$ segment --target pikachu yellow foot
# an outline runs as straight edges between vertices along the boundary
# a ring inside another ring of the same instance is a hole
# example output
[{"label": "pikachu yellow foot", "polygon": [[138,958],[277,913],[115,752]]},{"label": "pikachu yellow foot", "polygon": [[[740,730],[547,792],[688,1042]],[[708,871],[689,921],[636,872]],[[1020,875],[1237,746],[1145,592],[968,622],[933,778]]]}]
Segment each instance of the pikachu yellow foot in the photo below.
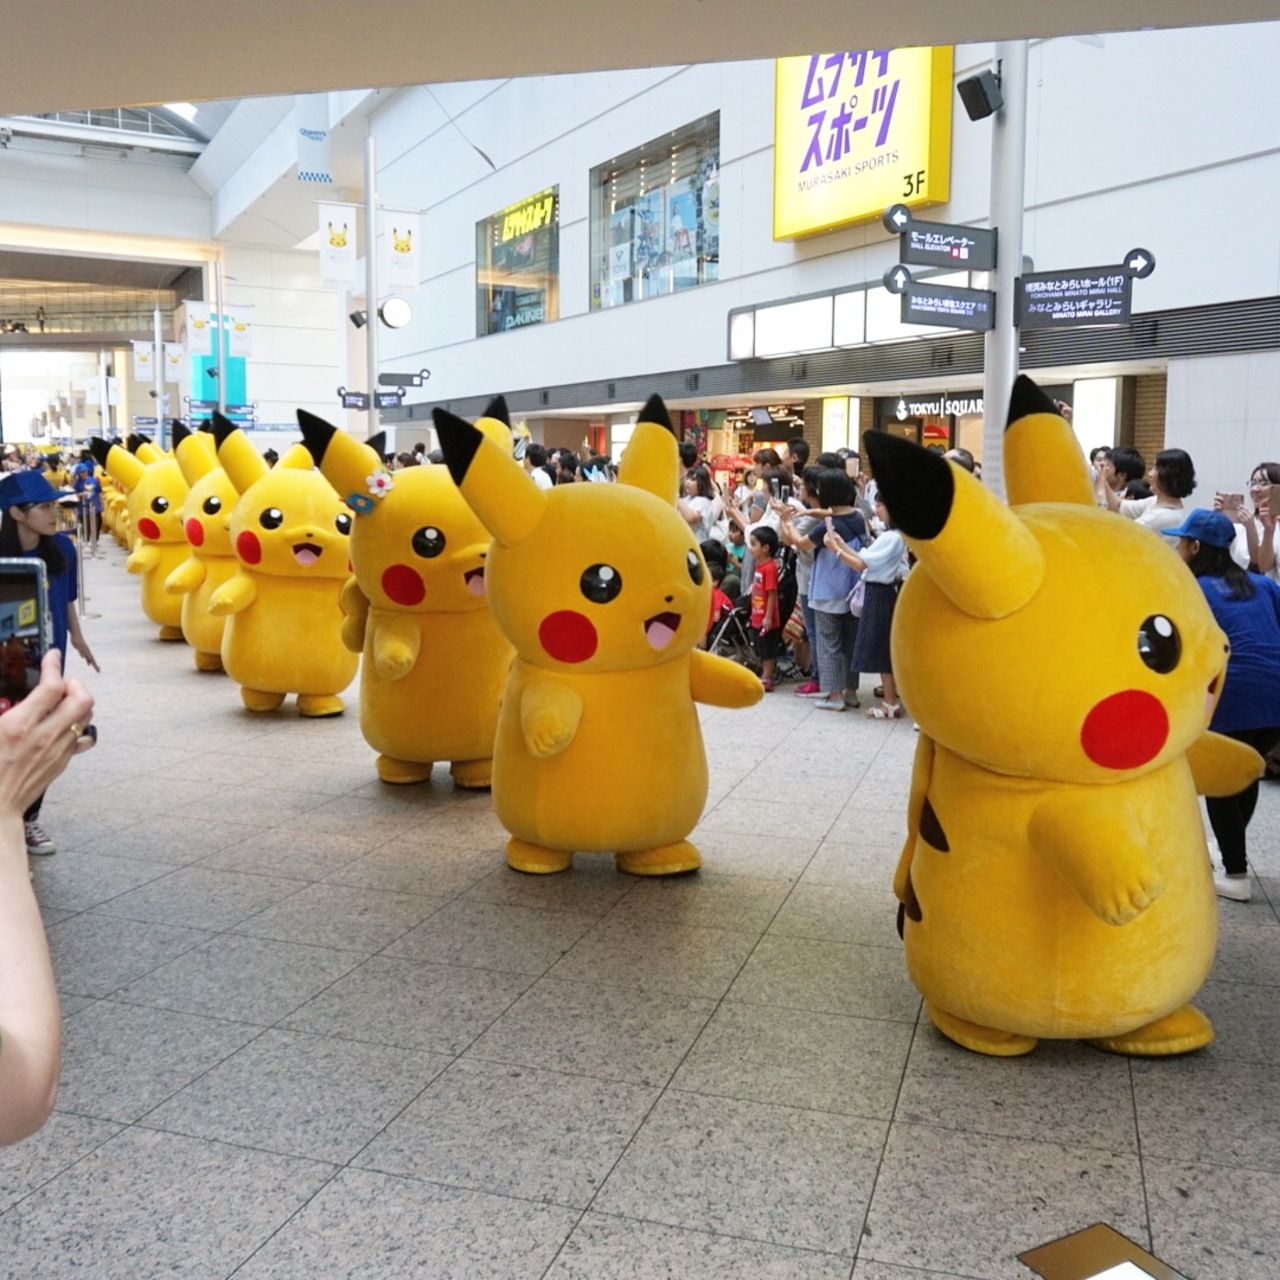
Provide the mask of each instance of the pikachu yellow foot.
[{"label": "pikachu yellow foot", "polygon": [[334,695],[299,694],[297,700],[298,711],[302,716],[315,718],[330,717],[343,714],[346,706],[340,696]]},{"label": "pikachu yellow foot", "polygon": [[1035,1049],[1038,1043],[1036,1038],[984,1026],[962,1019],[926,1002],[925,1007],[926,1014],[941,1033],[956,1043],[972,1051],[989,1056],[1021,1056]]},{"label": "pikachu yellow foot", "polygon": [[388,784],[401,785],[420,783],[430,779],[433,767],[433,762],[411,761],[399,759],[385,755],[378,755],[375,766],[380,780]]},{"label": "pikachu yellow foot", "polygon": [[184,641],[185,637],[180,626],[160,626],[158,635],[160,640],[165,641]]},{"label": "pikachu yellow foot", "polygon": [[1112,1053],[1143,1057],[1172,1056],[1192,1052],[1207,1046],[1214,1040],[1215,1034],[1210,1019],[1189,1003],[1162,1018],[1131,1031],[1117,1036],[1092,1039],[1087,1042],[1099,1049]]},{"label": "pikachu yellow foot", "polygon": [[278,710],[285,700],[285,694],[256,690],[242,686],[241,691],[242,701],[248,710],[256,712],[269,712]]},{"label": "pikachu yellow foot", "polygon": [[208,672],[220,672],[224,670],[220,654],[216,653],[194,650],[194,657],[196,670]]},{"label": "pikachu yellow foot", "polygon": [[616,865],[619,870],[629,874],[641,876],[665,876],[686,873],[696,870],[702,865],[698,848],[687,840],[641,851],[616,854]]},{"label": "pikachu yellow foot", "polygon": [[566,870],[572,865],[573,851],[549,849],[511,836],[506,845],[507,864],[513,869],[530,874],[552,874]]},{"label": "pikachu yellow foot", "polygon": [[487,788],[491,785],[492,759],[481,759],[468,761],[456,761],[452,763],[450,771],[455,787],[469,789],[480,789]]}]

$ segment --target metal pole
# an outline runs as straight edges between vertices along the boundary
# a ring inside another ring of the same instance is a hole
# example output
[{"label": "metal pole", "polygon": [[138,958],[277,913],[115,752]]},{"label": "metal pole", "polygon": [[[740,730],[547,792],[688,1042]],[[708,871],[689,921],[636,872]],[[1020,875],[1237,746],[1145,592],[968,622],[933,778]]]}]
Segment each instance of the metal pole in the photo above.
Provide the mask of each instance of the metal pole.
[{"label": "metal pole", "polygon": [[164,401],[164,355],[162,318],[161,309],[157,305],[154,310],[154,340],[153,363],[154,389],[157,422],[156,441],[160,449],[165,447],[164,428],[165,424]]},{"label": "metal pole", "polygon": [[108,386],[108,352],[104,349],[100,349],[99,356],[99,393],[102,437],[105,439],[110,437],[112,428]]},{"label": "metal pole", "polygon": [[998,261],[993,288],[996,294],[996,325],[984,337],[984,373],[983,482],[997,495],[1004,498],[1003,439],[1009,402],[1019,363],[1019,331],[1015,323],[1015,280],[1021,273],[1026,150],[1028,41],[996,42],[995,57],[1004,104],[993,119],[991,182],[991,226],[999,228]]},{"label": "metal pole", "polygon": [[227,371],[225,365],[225,352],[223,336],[223,325],[224,293],[222,264],[220,259],[214,261],[215,307],[216,315],[213,319],[215,343],[214,352],[215,363],[217,370],[216,386],[217,390],[217,405],[219,413],[225,414],[226,404],[226,385]]},{"label": "metal pole", "polygon": [[365,228],[366,288],[366,338],[367,382],[369,399],[368,414],[368,436],[372,437],[379,431],[379,412],[376,400],[379,368],[378,347],[377,214],[376,176],[376,141],[371,130],[366,140],[365,157],[366,207]]}]

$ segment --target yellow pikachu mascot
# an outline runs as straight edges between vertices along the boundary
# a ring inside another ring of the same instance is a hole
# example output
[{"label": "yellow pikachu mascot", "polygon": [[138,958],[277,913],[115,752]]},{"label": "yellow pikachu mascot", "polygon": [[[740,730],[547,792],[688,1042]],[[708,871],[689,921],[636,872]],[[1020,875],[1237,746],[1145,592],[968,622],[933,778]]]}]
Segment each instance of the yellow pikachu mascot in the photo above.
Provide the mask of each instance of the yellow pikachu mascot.
[{"label": "yellow pikachu mascot", "polygon": [[[511,646],[498,630],[485,599],[485,560],[490,538],[442,466],[413,466],[388,474],[378,452],[301,409],[297,415],[304,439],[323,475],[356,515],[350,549],[354,575],[343,590],[344,641],[354,652],[363,652],[359,720],[366,741],[379,753],[375,768],[383,782],[405,784],[429,780],[435,760],[449,761],[455,786],[479,789],[490,785],[498,707],[512,657]],[[496,401],[477,425],[509,455],[512,449],[504,402]]]},{"label": "yellow pikachu mascot", "polygon": [[221,646],[226,617],[213,615],[208,609],[213,594],[238,571],[238,563],[231,545],[230,514],[239,496],[218,461],[213,437],[205,432],[192,433],[180,425],[174,427],[174,455],[190,488],[181,513],[190,555],[166,578],[166,591],[182,597],[181,627],[185,638],[193,650],[197,670],[222,672]]},{"label": "yellow pikachu mascot", "polygon": [[146,454],[156,460],[148,462],[98,437],[89,442],[95,459],[128,493],[127,508],[134,545],[126,562],[127,571],[141,575],[141,597],[144,614],[159,627],[160,640],[182,640],[181,599],[165,592],[165,581],[189,553],[182,525],[182,509],[189,488],[176,461],[148,444]]},{"label": "yellow pikachu mascot", "polygon": [[228,617],[221,650],[224,669],[240,685],[244,705],[253,712],[278,710],[288,693],[296,693],[299,713],[312,718],[342,714],[345,705],[339,694],[354,678],[359,659],[342,644],[340,594],[350,570],[349,547],[352,518],[317,471],[305,446],[298,443],[271,469],[244,433],[223,416],[213,418],[219,461],[240,495],[231,513],[230,532],[239,571],[213,593],[208,604],[211,614]]},{"label": "yellow pikachu mascot", "polygon": [[955,465],[886,433],[864,437],[881,497],[918,559],[899,596],[892,637],[894,673],[920,728],[908,816],[908,836],[895,879],[909,972],[937,1029],[978,1053],[1009,1057],[1031,1051],[1040,1039],[1081,1038],[1111,1052],[1153,1057],[1189,1052],[1213,1041],[1213,1027],[1190,1002],[1209,973],[1216,946],[1217,907],[1196,793],[1233,794],[1262,772],[1258,754],[1207,729],[1226,666],[1228,646],[1190,572],[1160,536],[1096,506],[1084,459],[1070,428],[1035,384],[1021,377],[1015,386],[1004,448],[1010,507]]},{"label": "yellow pikachu mascot", "polygon": [[710,577],[691,531],[675,510],[679,455],[664,406],[656,395],[647,403],[620,463],[619,484],[583,483],[540,490],[506,451],[471,425],[439,409],[433,416],[446,462],[464,497],[493,535],[486,571],[487,593],[497,624],[517,651],[499,714],[492,783],[496,813],[510,834],[506,860],[515,870],[547,874],[569,868],[574,852],[615,852],[618,869],[638,875],[669,875],[697,869],[701,856],[687,837],[700,817],[707,793],[707,768],[695,702],[738,708],[760,700],[764,687],[744,668],[696,649],[709,612]]}]

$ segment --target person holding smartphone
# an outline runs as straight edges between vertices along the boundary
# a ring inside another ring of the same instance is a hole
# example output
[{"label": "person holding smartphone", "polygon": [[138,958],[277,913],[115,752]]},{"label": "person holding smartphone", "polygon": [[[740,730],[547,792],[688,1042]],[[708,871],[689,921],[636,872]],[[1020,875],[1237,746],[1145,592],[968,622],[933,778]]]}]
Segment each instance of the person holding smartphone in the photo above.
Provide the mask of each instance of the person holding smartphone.
[{"label": "person holding smartphone", "polygon": [[1280,512],[1280,462],[1260,462],[1251,472],[1248,487],[1248,499],[1241,493],[1216,492],[1212,508],[1225,514],[1237,527],[1237,536],[1232,548],[1232,555],[1240,565],[1280,583],[1280,565],[1277,561],[1275,541],[1277,517]]},{"label": "person holding smartphone", "polygon": [[[68,639],[85,662],[98,671],[98,665],[83,635],[74,605],[78,595],[77,552],[71,539],[58,531],[57,493],[40,472],[29,470],[10,473],[0,483],[0,556],[39,558],[45,563],[48,575],[53,648],[64,662]],[[27,853],[41,857],[56,853],[56,845],[43,830],[38,821],[43,799],[43,793],[34,798],[25,816]]]},{"label": "person holding smartphone", "polygon": [[61,1034],[59,1003],[40,911],[33,894],[21,826],[23,813],[65,767],[70,757],[92,747],[93,739],[87,732],[93,708],[92,698],[80,681],[62,679],[59,657],[50,651],[43,661],[39,682],[26,699],[0,716],[0,1147],[23,1140],[40,1128],[53,1108],[60,1072]]}]

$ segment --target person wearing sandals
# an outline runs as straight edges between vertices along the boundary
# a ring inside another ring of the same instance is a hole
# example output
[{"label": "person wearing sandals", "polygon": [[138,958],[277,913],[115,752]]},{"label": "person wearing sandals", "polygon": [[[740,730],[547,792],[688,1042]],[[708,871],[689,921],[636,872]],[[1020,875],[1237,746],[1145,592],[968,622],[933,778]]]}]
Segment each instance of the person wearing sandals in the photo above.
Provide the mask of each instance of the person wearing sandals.
[{"label": "person wearing sandals", "polygon": [[831,527],[846,545],[862,545],[868,534],[864,518],[855,508],[855,485],[843,469],[822,468],[815,479],[819,507],[831,513],[825,522],[816,524],[806,536],[793,532],[791,515],[784,513],[784,537],[791,546],[815,550],[808,600],[816,622],[816,654],[819,687],[814,705],[821,710],[838,711],[858,707],[859,670],[852,659],[860,621],[849,612],[848,596],[857,579],[857,572],[843,562],[827,544]]},{"label": "person wearing sandals", "polygon": [[856,551],[833,529],[827,530],[827,544],[844,563],[862,573],[865,593],[862,613],[853,656],[853,666],[860,671],[879,671],[882,683],[882,701],[868,708],[864,714],[872,719],[899,719],[902,711],[891,667],[890,638],[899,582],[905,572],[907,547],[901,533],[894,529],[887,509],[877,495],[874,512],[886,529],[868,546]]}]

